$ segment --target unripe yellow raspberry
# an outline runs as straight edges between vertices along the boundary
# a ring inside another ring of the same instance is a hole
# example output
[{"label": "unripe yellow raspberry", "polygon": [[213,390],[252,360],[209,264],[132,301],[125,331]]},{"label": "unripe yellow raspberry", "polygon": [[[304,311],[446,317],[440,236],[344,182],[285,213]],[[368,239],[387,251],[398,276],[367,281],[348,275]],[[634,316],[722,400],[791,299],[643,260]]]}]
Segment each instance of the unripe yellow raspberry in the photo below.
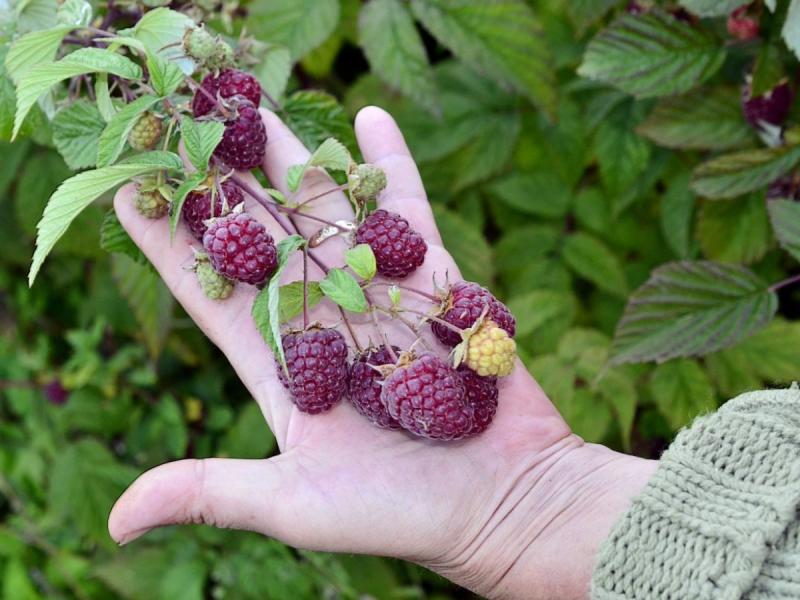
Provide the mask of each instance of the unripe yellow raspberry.
[{"label": "unripe yellow raspberry", "polygon": [[467,343],[465,362],[467,366],[481,376],[506,376],[512,372],[516,356],[516,344],[506,331],[490,320],[482,322],[477,330],[472,334]]}]

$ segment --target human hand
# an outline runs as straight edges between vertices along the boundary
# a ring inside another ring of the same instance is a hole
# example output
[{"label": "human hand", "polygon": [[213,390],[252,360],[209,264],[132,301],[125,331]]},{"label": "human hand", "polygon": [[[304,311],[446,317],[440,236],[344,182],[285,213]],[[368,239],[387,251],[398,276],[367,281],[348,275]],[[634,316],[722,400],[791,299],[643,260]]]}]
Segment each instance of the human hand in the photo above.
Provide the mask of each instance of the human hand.
[{"label": "human hand", "polygon": [[[249,314],[257,289],[239,284],[231,297],[221,303],[207,299],[186,267],[193,260],[189,246],[196,243],[182,225],[171,244],[166,220],[151,221],[138,215],[131,202],[133,188],[129,185],[118,192],[114,206],[123,225],[155,266],[179,302],[227,358],[258,403],[279,444],[281,454],[268,460],[203,459],[178,461],[158,467],[142,475],[117,502],[109,518],[109,532],[118,543],[127,544],[157,526],[192,522],[255,531],[300,548],[391,556],[417,562],[487,597],[586,598],[595,552],[616,519],[652,474],[656,463],[621,455],[600,446],[586,444],[574,435],[521,363],[500,385],[499,410],[491,427],[479,436],[457,443],[437,443],[374,427],[345,401],[321,416],[298,412],[279,381],[272,358]],[[458,270],[439,237],[416,166],[394,121],[382,110],[370,107],[359,112],[355,130],[364,159],[384,169],[389,183],[379,199],[379,206],[402,214],[429,244],[425,264],[404,282],[413,287],[428,287],[434,273],[458,281]],[[262,110],[269,138],[263,167],[271,183],[285,193],[286,169],[305,161],[310,153],[274,114]],[[353,212],[342,193],[315,199],[310,212],[328,220],[350,219]],[[335,186],[323,172],[311,172],[304,181],[299,199],[314,196]],[[261,205],[248,198],[247,209],[279,240],[286,235]],[[330,239],[314,251],[331,263],[341,256],[344,239]],[[403,348],[412,341],[407,330],[389,319],[384,325],[392,341]],[[313,316],[326,322],[339,321],[338,311],[321,302]],[[374,334],[370,320],[353,320],[354,333],[363,340]],[[284,281],[300,279],[302,268],[298,255],[288,265]],[[320,224],[298,218],[301,234],[311,235]],[[409,295],[403,302],[427,310],[431,305]]]}]

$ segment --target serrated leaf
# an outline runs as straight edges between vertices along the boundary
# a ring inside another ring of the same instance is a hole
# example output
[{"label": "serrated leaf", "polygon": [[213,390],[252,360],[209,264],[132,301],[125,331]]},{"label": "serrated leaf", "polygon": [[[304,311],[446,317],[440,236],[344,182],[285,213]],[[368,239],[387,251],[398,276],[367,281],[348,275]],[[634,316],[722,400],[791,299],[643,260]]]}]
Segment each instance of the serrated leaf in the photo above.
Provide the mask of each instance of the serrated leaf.
[{"label": "serrated leaf", "polygon": [[298,235],[292,235],[280,241],[277,246],[278,262],[278,268],[272,276],[267,286],[259,292],[254,301],[251,312],[257,329],[267,344],[272,350],[276,358],[285,370],[285,357],[281,343],[280,324],[280,277],[292,253],[305,245],[305,239]]},{"label": "serrated leaf", "polygon": [[182,168],[182,163],[179,157],[170,153],[152,152],[135,156],[137,162],[126,162],[108,167],[80,173],[63,182],[49,200],[41,220],[37,226],[37,236],[36,245],[28,277],[29,285],[32,285],[46,257],[78,214],[98,197],[132,177],[160,169],[171,169],[178,170]]},{"label": "serrated leaf", "polygon": [[125,254],[137,262],[142,263],[146,262],[144,255],[128,234],[120,222],[113,208],[106,213],[101,227],[100,240],[101,248],[107,252]]},{"label": "serrated leaf", "polygon": [[160,7],[146,12],[132,29],[120,31],[120,35],[124,36],[128,35],[142,43],[149,52],[158,55],[162,58],[174,62],[187,75],[192,73],[194,69],[194,63],[191,58],[186,57],[180,44],[186,29],[195,25],[190,17],[184,14],[164,7]]},{"label": "serrated leaf", "polygon": [[361,278],[368,281],[375,277],[377,270],[376,259],[371,247],[367,244],[359,244],[345,251],[345,263]]},{"label": "serrated leaf", "polygon": [[781,247],[794,257],[796,261],[800,261],[800,204],[793,200],[787,199],[773,199],[767,201],[767,208],[773,231]]},{"label": "serrated leaf", "polygon": [[537,290],[520,295],[513,296],[508,302],[509,308],[516,318],[517,322],[516,337],[521,338],[534,332],[545,324],[556,319],[565,318],[572,320],[576,309],[576,302],[573,294],[566,292],[554,290]]},{"label": "serrated leaf", "polygon": [[422,106],[436,114],[440,111],[438,94],[425,48],[414,22],[405,5],[398,0],[373,0],[361,8],[359,16],[359,38],[372,71],[390,86],[404,94]]},{"label": "serrated leaf", "polygon": [[782,36],[788,48],[793,51],[796,56],[800,58],[800,0],[791,0],[788,9],[782,30]]},{"label": "serrated leaf", "polygon": [[6,71],[13,82],[18,83],[21,77],[33,66],[48,63],[52,63],[61,44],[63,39],[72,28],[68,26],[60,26],[55,28],[32,32],[20,37],[11,44],[5,59]]},{"label": "serrated leaf", "polygon": [[169,332],[174,299],[159,276],[147,263],[139,263],[124,254],[113,254],[112,259],[112,274],[121,294],[127,301],[139,325],[139,329],[149,353],[152,358],[158,357]]},{"label": "serrated leaf", "polygon": [[139,79],[142,73],[140,67],[129,59],[109,50],[94,48],[82,48],[68,55],[57,62],[38,65],[27,70],[20,79],[17,88],[17,106],[13,134],[15,138],[26,116],[38,98],[55,84],[65,79],[78,75],[87,73],[106,72],[128,79]]},{"label": "serrated leaf", "polygon": [[275,44],[271,44],[262,52],[259,64],[253,68],[253,73],[257,78],[263,89],[273,100],[279,103],[285,92],[292,70],[292,61],[289,49],[283,46]]},{"label": "serrated leaf", "polygon": [[632,117],[631,112],[622,105],[598,126],[594,139],[594,147],[604,187],[611,197],[618,197],[636,183],[648,166],[651,154],[651,145],[634,131],[635,121]]},{"label": "serrated leaf", "polygon": [[146,61],[150,78],[149,81],[157,95],[164,97],[169,95],[176,91],[179,86],[183,83],[185,77],[184,73],[176,63],[165,58],[151,51],[148,51]]},{"label": "serrated leaf", "polygon": [[711,17],[726,16],[743,5],[748,4],[749,0],[680,0],[680,4],[694,14],[703,17]]},{"label": "serrated leaf", "polygon": [[[719,354],[735,358],[736,363],[766,384],[771,385],[788,384],[797,379],[797,370],[800,363],[800,323],[787,321],[783,319],[776,319],[761,330],[733,347],[723,350]],[[735,393],[745,390],[737,390]]]},{"label": "serrated leaf", "polygon": [[105,123],[109,123],[116,113],[116,108],[111,100],[107,74],[101,73],[96,76],[94,85],[96,98],[96,105]]},{"label": "serrated leaf", "polygon": [[103,131],[97,143],[97,164],[102,168],[115,162],[123,150],[131,131],[141,115],[161,99],[151,95],[144,95],[127,104],[116,113]]},{"label": "serrated leaf", "polygon": [[696,361],[685,359],[678,359],[659,365],[654,371],[651,378],[649,388],[659,410],[667,419],[673,429],[678,429],[687,424],[698,415],[713,411],[716,407],[713,388],[705,372]]},{"label": "serrated leaf", "polygon": [[717,157],[698,166],[693,173],[692,189],[699,195],[709,198],[731,198],[765,187],[772,182],[792,169],[800,160],[800,146],[784,146],[776,148],[765,148],[738,152]]},{"label": "serrated leaf", "polygon": [[752,69],[752,77],[750,83],[750,95],[752,99],[763,95],[777,86],[785,75],[782,46],[777,41],[767,40],[757,52],[756,59]]},{"label": "serrated leaf", "polygon": [[103,120],[95,104],[84,100],[79,100],[57,112],[52,122],[53,132],[53,141],[60,154],[71,169],[76,170],[94,166],[97,158],[97,141],[103,130]]},{"label": "serrated leaf", "polygon": [[[279,321],[282,324],[289,321],[303,312],[303,281],[296,281],[280,286]],[[309,281],[307,284],[307,301],[309,310],[316,306],[324,296],[317,281]]]},{"label": "serrated leaf", "polygon": [[449,248],[458,265],[463,277],[467,280],[489,285],[492,281],[494,276],[493,251],[480,229],[460,215],[437,204],[433,204],[434,213],[438,227],[447,248]]},{"label": "serrated leaf", "polygon": [[691,237],[692,219],[694,211],[695,198],[689,187],[690,178],[688,173],[682,173],[676,177],[672,178],[666,191],[661,199],[660,216],[661,232],[674,254],[679,258],[688,258],[691,247]]},{"label": "serrated leaf", "polygon": [[707,261],[680,261],[666,264],[654,270],[647,282],[632,294],[616,330],[612,350],[612,364],[655,361],[662,362],[675,357],[704,355],[734,344],[763,327],[774,315],[777,309],[777,297],[759,277],[745,267]]},{"label": "serrated leaf", "polygon": [[48,29],[56,26],[57,22],[56,17],[58,5],[56,0],[23,0],[12,5],[17,18],[15,23],[17,32],[22,33],[26,33],[32,31]]},{"label": "serrated leaf", "polygon": [[367,301],[363,291],[354,277],[342,269],[336,268],[332,268],[328,273],[324,279],[319,282],[322,291],[324,295],[343,308],[348,311],[358,313],[363,313],[367,311],[368,307]]},{"label": "serrated leaf", "polygon": [[304,165],[293,165],[287,172],[287,185],[291,192],[297,191],[308,168],[315,166],[332,170],[346,171],[352,160],[348,151],[343,144],[334,138],[328,138],[314,151]]},{"label": "serrated leaf", "polygon": [[332,137],[338,139],[347,147],[355,147],[355,138],[350,120],[344,109],[334,97],[324,92],[313,90],[301,90],[288,97],[283,107],[284,112],[283,117],[285,122],[300,139],[307,148],[315,148],[326,139]]},{"label": "serrated leaf", "polygon": [[296,192],[299,188],[306,170],[306,164],[291,165],[287,170],[286,179],[287,188],[292,192]]},{"label": "serrated leaf", "polygon": [[248,21],[249,27],[258,38],[281,44],[289,48],[293,60],[297,61],[326,40],[333,32],[339,20],[340,9],[338,0],[271,0],[264,2],[256,2],[249,7],[250,17]]},{"label": "serrated leaf", "polygon": [[492,2],[481,0],[461,0],[455,3],[448,0],[413,0],[411,5],[414,15],[439,42],[450,50],[466,64],[497,82],[510,84],[551,116],[555,113],[557,98],[553,67],[547,44],[540,25],[531,8],[522,0],[496,0]]},{"label": "serrated leaf", "polygon": [[92,16],[92,5],[86,0],[65,0],[59,7],[57,11],[57,21],[65,25],[75,27],[86,27],[91,22]]},{"label": "serrated leaf", "polygon": [[644,122],[637,127],[637,132],[662,146],[673,148],[709,149],[714,150],[727,149],[742,146],[752,140],[753,135],[742,115],[740,92],[732,88],[714,88],[660,101]]},{"label": "serrated leaf", "polygon": [[586,233],[578,232],[567,237],[563,244],[562,255],[566,263],[580,276],[596,284],[599,288],[617,296],[623,297],[627,295],[628,289],[626,278],[618,259],[605,244],[596,238]]},{"label": "serrated leaf", "polygon": [[212,154],[224,135],[224,124],[216,121],[210,121],[198,122],[189,117],[184,116],[181,121],[181,135],[187,155],[190,161],[198,171],[205,172]]},{"label": "serrated leaf", "polygon": [[762,194],[755,193],[744,197],[722,202],[707,201],[703,203],[698,214],[696,234],[705,257],[714,260],[737,263],[750,264],[760,259],[767,251],[772,242],[766,206]]},{"label": "serrated leaf", "polygon": [[581,33],[601,19],[611,8],[620,3],[621,0],[572,0],[566,5],[567,13],[576,27]]},{"label": "serrated leaf", "polygon": [[642,15],[625,15],[597,34],[589,44],[578,72],[581,76],[613,85],[626,92],[641,98],[684,93],[707,79],[719,69],[725,59],[725,49],[721,42],[699,24],[688,24],[659,9],[653,9]]},{"label": "serrated leaf", "polygon": [[611,406],[616,416],[623,443],[623,447],[626,451],[630,451],[632,433],[638,400],[637,390],[631,377],[619,369],[611,369],[603,372],[599,379],[594,383],[594,387],[597,391]]},{"label": "serrated leaf", "polygon": [[535,172],[530,174],[524,173],[514,173],[490,185],[489,190],[492,195],[514,208],[523,212],[544,217],[555,218],[563,217],[568,210],[572,199],[571,189],[555,174],[548,172]]},{"label": "serrated leaf", "polygon": [[179,186],[175,191],[173,195],[171,208],[169,217],[170,223],[170,238],[173,238],[179,224],[183,205],[189,193],[199,186],[206,178],[205,171],[198,171],[188,176]]}]

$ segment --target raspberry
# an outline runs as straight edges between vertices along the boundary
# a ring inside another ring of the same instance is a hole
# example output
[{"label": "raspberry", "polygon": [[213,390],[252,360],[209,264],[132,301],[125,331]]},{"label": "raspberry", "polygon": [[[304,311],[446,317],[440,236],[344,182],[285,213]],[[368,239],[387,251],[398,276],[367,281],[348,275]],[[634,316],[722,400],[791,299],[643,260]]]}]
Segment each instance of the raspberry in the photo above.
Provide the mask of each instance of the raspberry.
[{"label": "raspberry", "polygon": [[383,210],[376,210],[369,215],[356,231],[356,243],[367,243],[375,254],[378,273],[391,278],[403,278],[411,273],[424,262],[427,246],[422,237],[410,227],[408,221],[399,215]]},{"label": "raspberry", "polygon": [[134,204],[137,211],[142,215],[151,219],[157,219],[166,215],[169,208],[169,203],[159,190],[155,189],[145,189],[139,186],[134,197]]},{"label": "raspberry", "polygon": [[182,39],[182,46],[185,54],[206,67],[216,70],[228,67],[234,63],[234,53],[230,46],[222,40],[219,36],[215,36],[208,32],[202,24],[198,27],[187,28]]},{"label": "raspberry", "polygon": [[63,405],[69,400],[69,392],[64,387],[61,381],[56,378],[43,387],[43,392],[46,399],[52,404],[59,406]]},{"label": "raspberry", "polygon": [[313,414],[329,410],[339,401],[346,391],[348,377],[347,346],[343,337],[337,330],[325,328],[314,328],[307,330],[288,333],[282,337],[282,344],[285,356],[288,378],[282,367],[278,365],[279,379],[290,392],[293,401],[300,411]]},{"label": "raspberry", "polygon": [[473,370],[480,376],[507,376],[513,369],[516,356],[516,345],[514,341],[505,330],[499,327],[492,320],[485,320],[468,339],[464,362],[469,368]]},{"label": "raspberry", "polygon": [[232,213],[227,216],[214,220],[203,237],[203,244],[209,255],[209,260],[216,271],[229,279],[260,286],[277,270],[277,253],[274,241],[262,224],[246,213]]},{"label": "raspberry", "polygon": [[475,435],[483,432],[489,427],[497,410],[499,393],[495,377],[481,377],[463,364],[456,370],[460,375],[465,386],[467,403],[472,407],[474,416],[474,425],[469,435]]},{"label": "raspberry", "polygon": [[196,266],[196,273],[199,284],[204,293],[209,299],[216,300],[220,300],[228,298],[232,293],[234,286],[234,282],[222,275],[216,272],[207,259],[203,260],[199,260]]},{"label": "raspberry", "polygon": [[[439,318],[461,329],[466,329],[472,326],[482,314],[484,307],[489,306],[486,318],[491,320],[513,337],[515,330],[515,319],[505,305],[498,300],[487,290],[475,283],[461,281],[453,285],[442,306],[442,311]],[[433,332],[442,343],[452,347],[461,342],[460,336],[455,332],[440,323],[433,322],[432,327]]]},{"label": "raspberry", "polygon": [[161,138],[162,132],[162,121],[158,116],[151,112],[145,112],[136,122],[130,132],[128,138],[129,145],[135,150],[140,151],[152,150]]},{"label": "raspberry", "polygon": [[759,24],[758,20],[747,14],[749,6],[745,5],[733,11],[729,16],[727,22],[727,32],[734,38],[741,41],[748,41],[757,37],[759,33]]},{"label": "raspberry", "polygon": [[244,170],[253,168],[259,165],[263,160],[265,153],[267,137],[265,126],[255,105],[243,97],[235,97],[236,104],[236,115],[226,122],[224,134],[213,154],[231,168]]},{"label": "raspberry", "polygon": [[385,188],[387,183],[386,176],[383,170],[376,166],[371,164],[357,164],[353,163],[348,172],[348,188],[352,197],[360,203],[364,203],[376,198],[379,193]]},{"label": "raspberry", "polygon": [[201,88],[206,91],[208,95],[198,90],[195,94],[192,101],[192,110],[195,117],[206,115],[215,109],[215,104],[210,98],[217,98],[228,99],[237,96],[242,96],[251,102],[256,108],[259,106],[262,92],[260,85],[255,77],[242,71],[234,69],[226,69],[220,73],[218,77],[211,74],[207,75],[201,82]]},{"label": "raspberry", "polygon": [[[197,239],[201,240],[207,228],[205,221],[213,217],[223,216],[223,201],[221,195],[210,187],[190,192],[184,202],[181,212],[181,216],[191,231]],[[231,181],[227,180],[222,182],[220,186],[225,197],[228,212],[244,201],[243,191]],[[211,202],[212,194],[214,198],[213,212]]]},{"label": "raspberry", "polygon": [[466,389],[461,377],[455,370],[434,354],[427,353],[398,368],[384,380],[381,399],[386,406],[390,415],[398,421],[403,428],[418,436],[441,440],[455,440],[467,436],[474,426],[473,411],[466,398]]},{"label": "raspberry", "polygon": [[[379,371],[372,367],[394,364],[394,360],[384,345],[357,356],[351,368],[349,386],[349,399],[357,411],[379,427],[389,429],[399,429],[400,425],[388,412],[380,397],[384,378]],[[395,355],[400,353],[399,348],[393,347]]]},{"label": "raspberry", "polygon": [[759,128],[762,122],[777,126],[781,125],[788,116],[794,97],[794,92],[787,80],[783,81],[771,90],[758,97],[752,98],[750,81],[745,85],[742,92],[742,105],[745,118],[752,127]]}]

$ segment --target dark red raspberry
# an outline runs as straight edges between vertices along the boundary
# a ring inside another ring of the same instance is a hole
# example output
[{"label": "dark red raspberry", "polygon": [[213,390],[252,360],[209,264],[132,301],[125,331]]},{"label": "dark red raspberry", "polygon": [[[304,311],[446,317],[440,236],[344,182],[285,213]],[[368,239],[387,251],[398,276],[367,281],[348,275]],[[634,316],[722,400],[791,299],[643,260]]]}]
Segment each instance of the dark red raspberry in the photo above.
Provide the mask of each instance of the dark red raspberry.
[{"label": "dark red raspberry", "polygon": [[208,228],[203,237],[203,245],[208,253],[210,262],[216,271],[230,279],[260,286],[276,271],[278,263],[276,246],[273,239],[262,224],[246,213],[233,213],[215,220]]},{"label": "dark red raspberry", "polygon": [[748,41],[757,37],[759,33],[759,23],[758,19],[748,14],[749,5],[745,5],[733,11],[729,16],[727,22],[727,29],[729,34],[734,38],[741,41]]},{"label": "dark red raspberry", "polygon": [[[513,337],[515,330],[515,320],[513,316],[504,304],[495,298],[493,294],[476,283],[462,281],[453,285],[443,304],[442,312],[439,318],[450,323],[460,329],[466,329],[472,326],[480,316],[486,306],[488,306],[486,318],[491,320]],[[437,338],[443,343],[452,347],[461,342],[460,336],[455,332],[440,323],[432,322],[432,329]]]},{"label": "dark red raspberry", "polygon": [[[189,228],[196,238],[201,240],[207,228],[205,221],[213,217],[222,216],[223,202],[218,190],[209,189],[197,190],[188,194],[181,210],[181,215]],[[245,199],[242,190],[231,181],[225,180],[220,186],[227,202],[227,209],[231,210]],[[212,212],[211,202],[212,192],[214,197],[214,207]]]},{"label": "dark red raspberry", "polygon": [[391,416],[397,420],[403,428],[416,435],[437,440],[455,440],[467,436],[474,426],[473,410],[467,402],[465,386],[460,375],[436,355],[428,353],[422,355],[405,366],[398,367],[384,382],[381,398]]},{"label": "dark red raspberry", "polygon": [[[351,366],[349,385],[349,399],[358,412],[366,417],[378,427],[389,429],[399,429],[400,425],[388,412],[380,397],[384,378],[374,367],[393,364],[396,362],[385,346],[380,346],[358,356]],[[399,348],[393,347],[396,357],[400,352]]]},{"label": "dark red raspberry", "polygon": [[277,365],[280,380],[289,391],[293,401],[300,411],[313,414],[330,410],[342,397],[346,391],[348,378],[347,345],[342,335],[334,329],[322,328],[313,328],[308,330],[289,333],[283,336],[282,341],[288,373],[288,379],[281,365]]},{"label": "dark red raspberry", "polygon": [[427,246],[423,239],[410,225],[407,220],[395,213],[380,209],[371,213],[359,227],[356,232],[356,243],[369,244],[376,258],[377,270],[381,275],[392,278],[403,278],[410,274],[424,262]]},{"label": "dark red raspberry", "polygon": [[469,435],[476,435],[486,430],[491,423],[498,407],[498,397],[499,393],[496,382],[496,377],[481,377],[463,364],[457,370],[460,375],[465,386],[467,403],[473,408],[474,423]]},{"label": "dark red raspberry", "polygon": [[742,93],[742,105],[745,118],[752,127],[758,129],[763,122],[778,126],[783,123],[789,114],[794,97],[794,92],[788,81],[784,81],[763,95],[753,98],[751,96],[751,86],[749,82],[744,86]]},{"label": "dark red raspberry", "polygon": [[267,137],[265,126],[255,105],[242,97],[236,97],[235,116],[226,122],[223,137],[213,154],[231,168],[244,170],[254,168],[262,163],[265,153]]},{"label": "dark red raspberry", "polygon": [[210,98],[228,99],[237,96],[242,96],[249,100],[255,107],[259,106],[262,92],[259,82],[255,77],[245,72],[234,69],[225,69],[217,78],[212,74],[207,75],[201,82],[201,87],[208,95],[199,90],[195,92],[192,102],[192,110],[195,117],[206,115],[214,110],[215,104]]}]

